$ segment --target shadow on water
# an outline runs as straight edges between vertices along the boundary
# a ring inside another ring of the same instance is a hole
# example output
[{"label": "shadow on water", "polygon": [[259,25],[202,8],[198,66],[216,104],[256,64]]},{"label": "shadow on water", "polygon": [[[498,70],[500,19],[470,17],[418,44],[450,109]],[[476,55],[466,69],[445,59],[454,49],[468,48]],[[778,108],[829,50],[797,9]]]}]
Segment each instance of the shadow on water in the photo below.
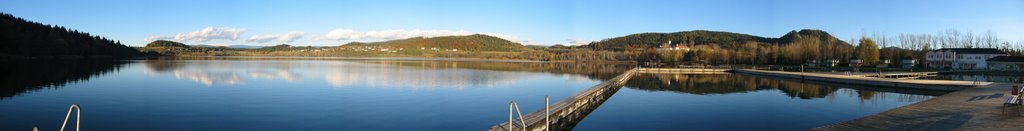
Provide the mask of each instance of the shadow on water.
[{"label": "shadow on water", "polygon": [[118,71],[128,62],[124,61],[110,60],[67,60],[62,59],[58,60],[4,60],[0,62],[7,63],[0,67],[0,72],[5,72],[5,77],[0,77],[0,84],[4,88],[0,95],[0,99],[6,99],[24,93],[40,89],[51,88],[60,88],[70,83],[85,81],[97,76]]}]

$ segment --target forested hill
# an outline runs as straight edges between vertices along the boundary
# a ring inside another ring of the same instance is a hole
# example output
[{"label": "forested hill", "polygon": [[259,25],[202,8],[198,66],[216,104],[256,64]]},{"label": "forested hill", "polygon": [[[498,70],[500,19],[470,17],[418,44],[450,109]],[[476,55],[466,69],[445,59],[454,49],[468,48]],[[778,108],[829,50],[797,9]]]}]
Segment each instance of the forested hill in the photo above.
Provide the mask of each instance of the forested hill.
[{"label": "forested hill", "polygon": [[40,57],[127,57],[141,55],[139,51],[135,49],[105,38],[91,35],[87,33],[58,26],[47,25],[22,19],[6,13],[0,13],[0,40],[0,58],[17,58]]},{"label": "forested hill", "polygon": [[189,46],[182,43],[177,42],[173,41],[161,40],[156,40],[146,45],[145,47],[150,48],[161,48],[159,47],[168,48],[175,47],[188,48]]},{"label": "forested hill", "polygon": [[826,32],[819,30],[804,29],[799,31],[793,31],[779,38],[770,38],[745,34],[717,31],[698,30],[669,33],[641,33],[607,39],[590,43],[586,46],[599,50],[623,51],[629,48],[655,48],[660,45],[665,44],[671,41],[673,45],[680,44],[692,45],[715,44],[727,48],[740,46],[741,44],[753,42],[764,44],[789,44],[797,41],[803,38],[816,38],[824,43],[846,43],[832,36]]},{"label": "forested hill", "polygon": [[799,31],[792,31],[783,36],[779,38],[774,42],[779,43],[785,43],[783,44],[793,43],[805,38],[810,38],[819,40],[823,43],[844,44],[850,44],[846,42],[839,39],[824,31],[818,30],[808,29],[804,29]]},{"label": "forested hill", "polygon": [[435,48],[444,50],[449,49],[456,49],[464,51],[488,51],[511,52],[527,51],[529,49],[518,43],[492,36],[477,34],[472,35],[462,36],[446,36],[425,38],[423,37],[418,37],[406,39],[377,42],[368,43],[356,42],[349,43],[341,46],[344,47],[369,46],[387,46],[395,48],[414,49],[430,49]]}]

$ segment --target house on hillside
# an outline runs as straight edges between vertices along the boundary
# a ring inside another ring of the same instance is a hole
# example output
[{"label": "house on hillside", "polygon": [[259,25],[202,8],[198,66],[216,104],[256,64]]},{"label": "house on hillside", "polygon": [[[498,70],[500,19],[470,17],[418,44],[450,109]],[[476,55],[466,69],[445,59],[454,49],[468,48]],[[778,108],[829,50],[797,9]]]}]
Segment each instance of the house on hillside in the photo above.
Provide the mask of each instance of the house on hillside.
[{"label": "house on hillside", "polygon": [[988,69],[992,70],[1003,71],[1024,71],[1024,56],[999,56],[986,60],[988,64]]},{"label": "house on hillside", "polygon": [[943,48],[941,49],[933,50],[926,53],[926,63],[928,67],[933,68],[969,69],[986,69],[988,65],[986,60],[1000,56],[1007,56],[1007,53],[995,48]]},{"label": "house on hillside", "polygon": [[690,49],[688,46],[681,44],[672,44],[672,41],[668,41],[668,43],[664,43],[659,46],[656,50],[659,51],[690,51]]}]

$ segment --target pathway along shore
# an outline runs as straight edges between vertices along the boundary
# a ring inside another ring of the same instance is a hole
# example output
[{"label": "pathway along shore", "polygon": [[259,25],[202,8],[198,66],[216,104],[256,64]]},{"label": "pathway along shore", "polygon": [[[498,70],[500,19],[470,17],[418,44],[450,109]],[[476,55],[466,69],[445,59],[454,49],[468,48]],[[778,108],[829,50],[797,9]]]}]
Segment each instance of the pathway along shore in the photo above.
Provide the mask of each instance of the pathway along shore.
[{"label": "pathway along shore", "polygon": [[810,80],[854,84],[888,86],[898,88],[907,88],[941,90],[956,90],[952,92],[928,100],[897,108],[873,115],[852,120],[810,129],[811,130],[951,130],[1024,130],[1024,120],[1020,108],[1013,106],[1005,108],[1005,114],[1003,110],[1003,104],[1010,95],[1010,90],[1012,83],[930,80],[909,80],[877,78],[828,74],[755,70],[734,70],[739,73],[774,76],[778,77],[799,78]]},{"label": "pathway along shore", "polygon": [[1003,102],[1011,95],[1009,91],[1012,85],[1008,83],[994,83],[986,85],[953,92],[924,101],[901,107],[873,115],[835,124],[827,125],[810,130],[1024,130],[1024,117],[1016,106],[1006,107],[1005,114],[1003,112]]}]

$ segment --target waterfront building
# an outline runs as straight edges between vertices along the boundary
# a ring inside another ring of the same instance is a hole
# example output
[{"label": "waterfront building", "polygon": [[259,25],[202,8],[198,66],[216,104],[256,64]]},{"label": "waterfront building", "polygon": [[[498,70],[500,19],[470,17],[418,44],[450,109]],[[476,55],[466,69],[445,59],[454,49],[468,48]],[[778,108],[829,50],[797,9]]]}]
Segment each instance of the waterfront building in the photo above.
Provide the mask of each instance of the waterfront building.
[{"label": "waterfront building", "polygon": [[863,60],[860,59],[856,57],[851,57],[849,63],[849,67],[859,67],[863,65],[864,64]]},{"label": "waterfront building", "polygon": [[991,70],[1006,71],[1024,71],[1024,56],[999,56],[986,60],[989,66],[987,67]]},{"label": "waterfront building", "polygon": [[917,64],[917,60],[916,60],[912,58],[903,58],[901,61],[901,65],[900,63],[901,68],[912,68]]},{"label": "waterfront building", "polygon": [[880,60],[879,63],[877,63],[876,67],[879,68],[888,68],[891,62],[891,60],[889,59],[882,59],[884,60]]},{"label": "waterfront building", "polygon": [[933,68],[969,69],[986,69],[988,65],[986,61],[991,58],[999,56],[1007,56],[1007,53],[1004,52],[995,48],[943,48],[941,49],[933,50],[926,53],[926,63],[928,67]]},{"label": "waterfront building", "polygon": [[825,61],[826,66],[831,67],[836,67],[840,62],[840,60],[834,59],[830,59]]}]

